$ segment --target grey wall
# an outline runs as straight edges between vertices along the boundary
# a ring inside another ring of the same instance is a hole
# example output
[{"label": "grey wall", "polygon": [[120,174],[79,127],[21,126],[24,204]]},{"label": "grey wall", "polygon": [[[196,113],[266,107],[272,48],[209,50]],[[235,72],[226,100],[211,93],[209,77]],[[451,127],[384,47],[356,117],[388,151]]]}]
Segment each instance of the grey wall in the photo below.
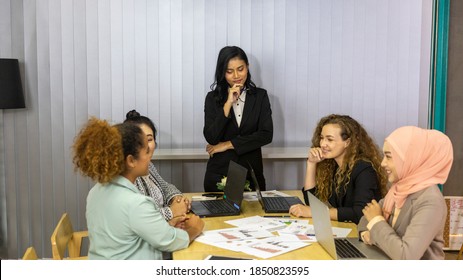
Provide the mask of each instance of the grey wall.
[{"label": "grey wall", "polygon": [[[250,56],[250,70],[256,83],[267,89],[270,94],[274,121],[274,146],[308,146],[312,131],[319,118],[330,113],[349,114],[361,122],[380,145],[387,134],[400,125],[427,125],[432,1],[368,0],[325,1],[287,0],[218,1],[206,0],[185,1],[177,0],[140,1],[102,0],[73,1],[69,0],[0,0],[0,57],[20,58],[28,109],[0,111],[0,180],[2,236],[10,258],[20,257],[28,246],[34,246],[41,257],[51,257],[50,236],[58,219],[65,211],[69,213],[76,230],[85,229],[85,198],[93,183],[74,173],[70,152],[74,136],[90,115],[116,122],[122,121],[126,112],[134,108],[153,119],[159,128],[159,148],[197,148],[206,146],[202,135],[204,98],[212,81],[218,51],[225,45],[240,45]],[[158,162],[162,176],[184,191],[201,191],[205,162],[197,161]],[[265,172],[270,188],[295,189],[302,185],[305,165],[303,161],[267,161],[265,165]]]}]

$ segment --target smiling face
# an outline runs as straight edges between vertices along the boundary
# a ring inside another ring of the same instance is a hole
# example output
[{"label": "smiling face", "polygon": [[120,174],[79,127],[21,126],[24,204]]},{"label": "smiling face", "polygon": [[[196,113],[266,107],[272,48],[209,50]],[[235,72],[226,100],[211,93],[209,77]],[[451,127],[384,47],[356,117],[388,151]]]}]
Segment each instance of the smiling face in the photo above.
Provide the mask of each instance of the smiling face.
[{"label": "smiling face", "polygon": [[247,79],[248,73],[248,68],[244,60],[241,59],[237,57],[236,57],[229,60],[225,74],[225,78],[230,87],[231,87],[236,84],[239,84],[244,85]]},{"label": "smiling face", "polygon": [[147,125],[145,124],[140,124],[139,126],[147,138],[149,149],[150,147],[151,154],[153,154],[156,146],[156,144],[153,130]]},{"label": "smiling face", "polygon": [[381,166],[385,171],[387,175],[389,183],[394,183],[398,181],[398,176],[395,164],[394,164],[391,147],[388,142],[384,142],[383,149],[384,157],[381,163]]},{"label": "smiling face", "polygon": [[330,158],[335,159],[339,166],[343,164],[342,163],[346,150],[350,143],[350,139],[343,140],[341,135],[342,131],[341,127],[337,124],[327,124],[323,126],[320,137],[320,147],[322,151],[325,158],[330,159]]}]

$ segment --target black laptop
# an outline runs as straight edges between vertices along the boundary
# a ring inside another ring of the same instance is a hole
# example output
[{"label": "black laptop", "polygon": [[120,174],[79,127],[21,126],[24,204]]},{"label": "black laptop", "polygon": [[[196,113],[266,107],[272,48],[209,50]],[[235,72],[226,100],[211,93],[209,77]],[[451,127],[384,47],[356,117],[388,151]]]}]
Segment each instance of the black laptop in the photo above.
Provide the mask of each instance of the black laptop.
[{"label": "black laptop", "polygon": [[299,204],[304,204],[298,197],[291,196],[287,197],[263,197],[254,171],[251,165],[249,165],[251,176],[255,186],[256,192],[257,197],[263,209],[267,213],[289,213],[289,209],[292,205]]},{"label": "black laptop", "polygon": [[191,211],[201,217],[229,216],[240,215],[241,211],[241,205],[243,198],[244,187],[248,170],[244,167],[232,161],[230,161],[228,170],[226,186],[225,186],[223,199],[202,201],[192,201],[191,206]]}]

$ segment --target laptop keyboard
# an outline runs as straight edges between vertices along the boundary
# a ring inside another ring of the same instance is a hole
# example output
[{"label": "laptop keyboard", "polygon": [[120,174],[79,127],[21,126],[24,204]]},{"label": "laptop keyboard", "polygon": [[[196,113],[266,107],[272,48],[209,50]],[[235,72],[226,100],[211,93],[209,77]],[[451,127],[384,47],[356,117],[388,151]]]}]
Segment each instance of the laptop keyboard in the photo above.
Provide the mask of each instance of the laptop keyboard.
[{"label": "laptop keyboard", "polygon": [[276,197],[265,197],[263,201],[267,210],[280,210],[289,211],[289,207],[290,207],[286,200]]},{"label": "laptop keyboard", "polygon": [[338,238],[333,240],[335,240],[335,242],[336,252],[340,258],[366,258],[366,256],[362,253],[346,239]]},{"label": "laptop keyboard", "polygon": [[201,202],[205,208],[206,207],[211,213],[218,214],[229,213],[233,213],[237,211],[237,209],[230,204],[225,201],[226,200],[211,200],[209,201],[201,201]]}]

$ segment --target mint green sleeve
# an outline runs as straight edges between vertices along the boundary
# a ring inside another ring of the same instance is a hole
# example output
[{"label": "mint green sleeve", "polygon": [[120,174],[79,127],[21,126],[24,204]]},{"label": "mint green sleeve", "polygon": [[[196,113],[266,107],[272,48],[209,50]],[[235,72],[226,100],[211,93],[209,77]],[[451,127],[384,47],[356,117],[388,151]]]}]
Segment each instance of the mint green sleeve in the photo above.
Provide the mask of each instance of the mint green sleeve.
[{"label": "mint green sleeve", "polygon": [[130,226],[133,231],[152,246],[161,251],[170,252],[186,248],[189,244],[189,237],[187,232],[181,229],[176,228],[169,225],[164,218],[157,207],[149,199],[145,198],[137,201],[137,205],[131,208],[129,219]]}]

